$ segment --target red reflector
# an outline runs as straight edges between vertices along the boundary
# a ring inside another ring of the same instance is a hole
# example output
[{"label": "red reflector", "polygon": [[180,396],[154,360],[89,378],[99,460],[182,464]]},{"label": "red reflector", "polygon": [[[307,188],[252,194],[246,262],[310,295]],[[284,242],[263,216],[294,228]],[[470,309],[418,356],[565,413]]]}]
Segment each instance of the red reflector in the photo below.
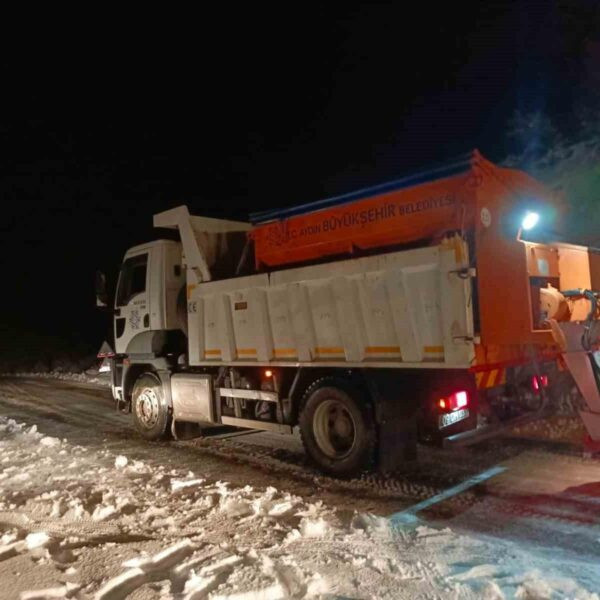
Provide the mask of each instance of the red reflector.
[{"label": "red reflector", "polygon": [[540,387],[547,387],[549,382],[548,377],[547,375],[542,375],[538,377],[538,376],[534,375],[533,377],[532,375],[532,389],[536,392],[540,390]]},{"label": "red reflector", "polygon": [[445,411],[453,411],[458,410],[467,406],[469,402],[469,397],[467,391],[462,390],[454,393],[447,397],[439,400],[438,403],[439,408]]}]

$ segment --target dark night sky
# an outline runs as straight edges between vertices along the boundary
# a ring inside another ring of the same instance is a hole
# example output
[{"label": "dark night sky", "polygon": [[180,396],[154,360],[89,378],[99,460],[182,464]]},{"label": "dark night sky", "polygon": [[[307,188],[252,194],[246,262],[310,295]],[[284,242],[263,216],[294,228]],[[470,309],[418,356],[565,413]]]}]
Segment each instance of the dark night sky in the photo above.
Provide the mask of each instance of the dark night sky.
[{"label": "dark night sky", "polygon": [[152,213],[186,202],[196,214],[245,218],[250,211],[307,202],[393,178],[476,148],[497,161],[507,153],[506,124],[515,110],[541,109],[558,118],[568,114],[582,84],[586,44],[598,34],[599,1],[449,3],[445,9],[432,2],[409,8],[408,2],[348,4],[326,9],[285,3],[261,12],[254,3],[244,12],[234,3],[193,18],[182,14],[161,28],[142,26],[82,34],[76,39],[34,47],[3,57],[4,108],[0,122],[2,220],[0,246],[3,278],[0,323],[16,330],[44,332],[95,343],[103,324],[93,309],[93,274],[98,267],[114,275],[126,247],[157,236],[151,229]]}]

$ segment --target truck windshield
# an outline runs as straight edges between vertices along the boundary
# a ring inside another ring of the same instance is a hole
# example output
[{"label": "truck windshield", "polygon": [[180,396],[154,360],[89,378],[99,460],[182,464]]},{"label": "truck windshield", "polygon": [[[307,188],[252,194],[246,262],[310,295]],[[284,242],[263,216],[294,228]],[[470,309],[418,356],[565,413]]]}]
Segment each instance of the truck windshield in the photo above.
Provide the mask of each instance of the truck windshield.
[{"label": "truck windshield", "polygon": [[146,290],[146,274],[147,270],[148,254],[146,253],[126,259],[121,267],[116,298],[116,306],[123,306],[127,304],[133,296],[140,294]]}]

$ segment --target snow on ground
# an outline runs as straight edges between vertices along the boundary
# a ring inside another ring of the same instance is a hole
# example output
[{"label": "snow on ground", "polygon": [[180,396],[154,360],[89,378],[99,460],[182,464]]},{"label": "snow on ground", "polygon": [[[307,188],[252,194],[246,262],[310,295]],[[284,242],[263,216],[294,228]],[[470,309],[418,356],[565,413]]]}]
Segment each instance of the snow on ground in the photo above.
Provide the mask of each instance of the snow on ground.
[{"label": "snow on ground", "polygon": [[525,437],[551,441],[563,442],[581,446],[583,440],[586,433],[586,429],[579,415],[551,415],[544,418],[521,425],[515,426],[511,429],[512,434],[518,437]]},{"label": "snow on ground", "polygon": [[458,534],[447,528],[433,528],[398,516],[394,525],[383,517],[333,509],[277,489],[233,488],[225,482],[205,479],[201,473],[158,468],[103,449],[94,451],[39,432],[35,426],[0,418],[0,597],[28,600],[54,598],[113,600],[122,598],[251,600],[285,598],[571,598],[590,599],[599,597],[582,586],[572,565],[565,571],[558,556],[555,561],[536,555],[535,548],[524,548],[496,539]]},{"label": "snow on ground", "polygon": [[110,374],[106,372],[100,372],[95,369],[90,369],[84,372],[63,372],[58,370],[47,372],[18,372],[9,374],[10,377],[29,378],[36,378],[57,379],[67,381],[71,381],[93,385],[97,385],[105,387],[110,387]]}]

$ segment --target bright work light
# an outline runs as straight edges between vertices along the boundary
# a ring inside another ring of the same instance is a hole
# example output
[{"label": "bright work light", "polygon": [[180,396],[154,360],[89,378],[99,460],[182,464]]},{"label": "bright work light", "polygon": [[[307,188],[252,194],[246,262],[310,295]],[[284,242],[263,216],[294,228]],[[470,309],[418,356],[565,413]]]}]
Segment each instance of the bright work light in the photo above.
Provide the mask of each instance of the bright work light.
[{"label": "bright work light", "polygon": [[536,226],[539,221],[539,214],[535,212],[528,211],[525,215],[522,221],[521,228],[525,231],[530,230]]}]

